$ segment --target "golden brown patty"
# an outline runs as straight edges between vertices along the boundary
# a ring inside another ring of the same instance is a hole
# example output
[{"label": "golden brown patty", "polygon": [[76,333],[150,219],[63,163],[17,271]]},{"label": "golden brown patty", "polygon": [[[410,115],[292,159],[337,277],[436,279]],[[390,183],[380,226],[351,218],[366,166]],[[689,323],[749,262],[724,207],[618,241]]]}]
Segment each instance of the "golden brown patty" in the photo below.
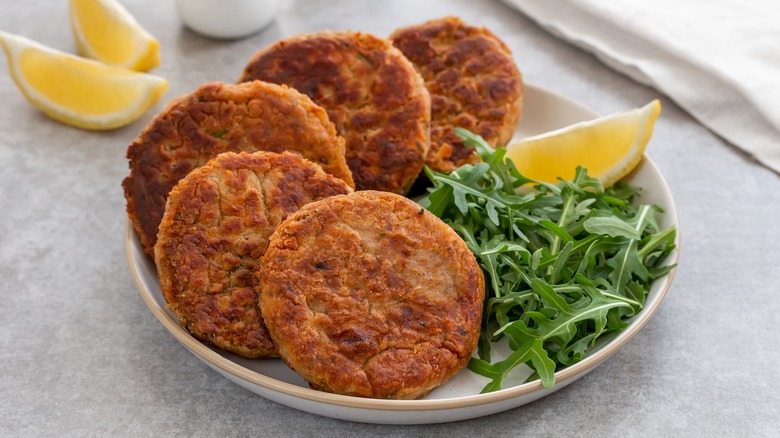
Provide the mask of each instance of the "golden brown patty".
[{"label": "golden brown patty", "polygon": [[239,82],[256,79],[288,85],[307,95],[326,109],[338,132],[345,138],[347,162],[351,170],[358,190],[373,189],[405,194],[421,170],[428,149],[430,113],[430,99],[422,79],[409,62],[389,41],[367,34],[346,32],[328,32],[294,37],[277,43],[259,52],[251,58]]},{"label": "golden brown patty", "polygon": [[463,127],[481,136],[492,146],[505,145],[511,138],[521,117],[523,88],[522,78],[508,47],[487,29],[469,26],[456,17],[447,17],[422,24],[398,29],[390,37],[393,42],[416,67],[423,77],[431,96],[432,119],[431,130],[431,145],[425,163],[437,171],[450,171],[463,164],[476,162],[478,158],[471,147],[466,147],[461,138],[454,134],[453,126]]},{"label": "golden brown patty", "polygon": [[162,113],[157,115],[128,149],[127,154],[130,161],[130,175],[123,181],[128,215],[133,222],[147,253],[152,254],[159,224],[163,214],[168,193],[177,182],[191,171],[223,152],[253,151],[262,150],[276,152],[291,150],[321,165],[326,172],[342,179],[354,187],[353,181],[345,160],[343,139],[338,135],[324,110],[312,102],[309,98],[290,88],[258,81],[237,85],[214,82],[205,84],[192,93],[170,102]]},{"label": "golden brown patty", "polygon": [[272,236],[260,268],[261,307],[267,326],[282,358],[314,388],[340,394],[377,398],[414,399],[422,396],[451,377],[466,365],[478,339],[484,294],[484,278],[475,258],[461,238],[446,224],[410,200],[388,192],[360,191],[347,196],[337,196],[306,205],[282,224]]},{"label": "golden brown patty", "polygon": [[154,251],[161,289],[171,311],[178,316],[180,324],[200,340],[246,357],[266,357],[277,354],[264,325],[258,306],[255,271],[271,234],[286,217],[308,202],[339,194],[351,193],[352,189],[342,180],[324,173],[320,167],[296,154],[259,152],[252,154],[231,152],[222,154],[180,181],[171,192]]}]

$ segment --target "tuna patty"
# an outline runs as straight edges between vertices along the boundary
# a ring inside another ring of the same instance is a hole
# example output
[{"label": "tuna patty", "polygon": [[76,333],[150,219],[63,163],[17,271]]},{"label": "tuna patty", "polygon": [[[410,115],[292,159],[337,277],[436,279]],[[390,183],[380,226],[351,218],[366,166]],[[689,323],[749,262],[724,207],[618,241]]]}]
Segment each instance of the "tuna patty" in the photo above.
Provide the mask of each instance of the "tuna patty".
[{"label": "tuna patty", "polygon": [[259,52],[250,59],[239,81],[259,80],[288,85],[311,97],[313,101],[325,108],[339,133],[346,140],[346,157],[358,190],[372,189],[405,194],[421,171],[429,145],[430,99],[422,79],[409,62],[389,41],[368,34],[343,31],[298,36],[278,42]]},{"label": "tuna patty", "polygon": [[475,258],[461,238],[447,225],[412,201],[392,193],[372,191],[360,191],[346,196],[336,196],[306,205],[282,224],[272,236],[259,270],[261,294],[260,305],[269,331],[282,358],[315,389],[352,396],[399,399],[418,399],[451,377],[467,364],[479,338],[484,292],[484,278]]},{"label": "tuna patty", "polygon": [[227,152],[184,177],[171,191],[154,252],[161,289],[167,303],[167,308],[178,316],[180,324],[201,341],[250,358],[276,356],[275,349],[266,329],[258,307],[255,271],[272,233],[285,218],[307,203],[333,195],[351,193],[352,189],[342,180],[327,174],[317,165],[293,153],[257,152],[253,154]]},{"label": "tuna patty", "polygon": [[431,96],[432,123],[431,128],[431,144],[425,163],[436,171],[448,172],[461,165],[478,161],[473,148],[465,146],[463,140],[454,133],[454,127],[461,127],[480,135],[493,147],[506,145],[511,139],[521,117],[523,88],[522,78],[508,47],[488,29],[470,26],[454,16],[396,30],[391,36],[393,43],[415,66],[423,77]]}]

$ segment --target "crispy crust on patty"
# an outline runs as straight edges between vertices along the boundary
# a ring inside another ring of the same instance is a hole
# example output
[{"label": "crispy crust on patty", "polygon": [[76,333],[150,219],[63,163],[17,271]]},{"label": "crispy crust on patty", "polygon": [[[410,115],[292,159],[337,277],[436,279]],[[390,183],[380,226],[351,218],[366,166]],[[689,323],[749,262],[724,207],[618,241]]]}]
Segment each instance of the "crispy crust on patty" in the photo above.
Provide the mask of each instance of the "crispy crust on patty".
[{"label": "crispy crust on patty", "polygon": [[223,152],[252,152],[260,150],[279,152],[289,150],[321,165],[325,171],[355,187],[345,160],[343,139],[338,135],[324,110],[315,104],[306,96],[288,87],[256,81],[238,85],[213,82],[205,84],[193,92],[170,102],[164,111],[155,117],[128,149],[127,154],[131,171],[123,183],[127,205],[127,212],[147,253],[152,254],[159,224],[163,214],[168,193],[177,182],[191,171]]},{"label": "crispy crust on patty", "polygon": [[418,399],[465,367],[475,348],[479,334],[484,294],[484,278],[475,258],[464,242],[450,227],[414,202],[392,193],[372,191],[360,191],[346,196],[337,196],[306,205],[282,224],[272,236],[259,271],[261,294],[260,305],[268,328],[282,358],[314,388],[346,395],[377,398]]},{"label": "crispy crust on patty", "polygon": [[276,351],[259,312],[255,271],[271,234],[286,217],[307,203],[333,195],[351,193],[352,189],[342,180],[327,174],[317,165],[293,153],[285,152],[281,154],[264,152],[239,153],[224,153],[182,179],[171,191],[155,248],[155,257],[161,289],[167,303],[167,308],[178,316],[180,324],[202,341],[249,358],[276,356]]},{"label": "crispy crust on patty", "polygon": [[347,162],[352,171],[357,190],[373,189],[405,194],[420,172],[429,146],[430,98],[421,77],[405,57],[389,41],[368,34],[343,31],[302,35],[278,42],[254,55],[249,61],[239,81],[258,79],[288,85],[311,97],[315,102],[326,109],[338,132],[345,138]]},{"label": "crispy crust on patty", "polygon": [[505,145],[512,137],[521,116],[523,88],[522,78],[508,47],[489,30],[468,25],[456,17],[446,17],[421,24],[398,29],[390,37],[394,43],[415,66],[423,77],[431,96],[432,119],[431,130],[431,146],[426,158],[426,164],[437,171],[450,171],[461,165],[478,161],[473,148],[465,146],[463,140],[454,133],[453,127],[463,127],[481,136],[492,146]]}]

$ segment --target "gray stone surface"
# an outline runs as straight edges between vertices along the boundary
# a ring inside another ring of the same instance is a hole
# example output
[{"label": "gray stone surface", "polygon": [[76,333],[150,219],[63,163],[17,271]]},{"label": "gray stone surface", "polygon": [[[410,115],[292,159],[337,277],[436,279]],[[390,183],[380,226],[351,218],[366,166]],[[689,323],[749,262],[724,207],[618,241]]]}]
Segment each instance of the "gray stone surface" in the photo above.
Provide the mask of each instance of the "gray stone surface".
[{"label": "gray stone surface", "polygon": [[[0,436],[406,436],[776,436],[780,427],[780,243],[780,178],[711,133],[662,95],[664,109],[648,151],[668,180],[679,210],[683,242],[681,264],[667,299],[645,329],[615,355],[577,383],[530,405],[484,418],[441,425],[403,427],[357,424],[308,414],[272,402],[239,387],[207,368],[169,335],[141,301],[128,269],[123,246],[124,202],[120,184],[128,172],[124,150],[162,104],[128,127],[105,133],[85,132],[53,122],[27,104],[7,74],[0,73]],[[346,28],[386,35],[399,26],[451,14],[489,27],[512,48],[527,81],[556,91],[603,113],[640,106],[658,94],[610,70],[594,58],[561,42],[497,1],[289,1],[266,31],[239,41],[223,42],[203,38],[181,27],[172,1],[129,0],[122,2],[162,43],[163,64],[155,72],[172,83],[164,101],[189,91],[207,80],[235,81],[249,55],[277,39],[302,32]],[[73,50],[65,2],[3,1],[0,28],[67,51]],[[8,71],[3,58],[0,71]]]}]

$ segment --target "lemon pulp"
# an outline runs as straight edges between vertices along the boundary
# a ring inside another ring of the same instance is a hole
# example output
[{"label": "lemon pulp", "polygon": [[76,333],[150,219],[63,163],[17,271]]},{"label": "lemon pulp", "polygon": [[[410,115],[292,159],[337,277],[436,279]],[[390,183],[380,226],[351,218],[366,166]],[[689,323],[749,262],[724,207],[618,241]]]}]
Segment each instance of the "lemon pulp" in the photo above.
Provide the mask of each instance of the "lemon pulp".
[{"label": "lemon pulp", "polygon": [[[113,113],[132,104],[142,93],[142,85],[129,81],[119,84],[117,79],[130,77],[129,72],[117,71],[101,65],[81,63],[71,58],[52,57],[39,50],[29,49],[22,52],[20,59],[20,68],[29,85],[56,105],[67,107],[77,113],[99,115]],[[58,72],[57,80],[52,80],[52,71]]]}]

